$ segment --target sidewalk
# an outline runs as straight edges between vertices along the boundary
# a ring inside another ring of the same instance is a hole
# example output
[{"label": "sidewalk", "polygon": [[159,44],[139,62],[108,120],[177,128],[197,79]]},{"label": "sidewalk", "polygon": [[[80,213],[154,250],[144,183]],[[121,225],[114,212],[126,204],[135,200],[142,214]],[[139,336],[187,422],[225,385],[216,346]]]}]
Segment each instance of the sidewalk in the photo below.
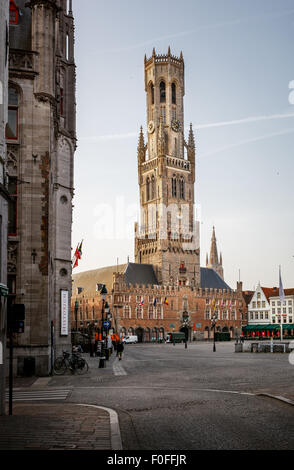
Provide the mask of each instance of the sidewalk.
[{"label": "sidewalk", "polygon": [[[7,404],[7,416],[0,416],[0,450],[121,450],[122,446],[117,412],[107,408],[92,405],[80,404],[73,404],[66,401],[62,403],[41,402],[13,402],[13,416],[8,416],[8,402]],[[14,389],[31,390],[39,389],[39,385],[44,390],[50,390],[52,385],[57,385],[54,379],[60,379],[60,385],[63,386],[62,377],[53,376],[45,378],[14,378]],[[98,369],[98,358],[85,357],[90,367],[87,376],[89,380],[98,376],[103,376],[111,374],[114,355],[107,363],[107,369]],[[80,377],[72,375],[65,376],[79,382]]]}]

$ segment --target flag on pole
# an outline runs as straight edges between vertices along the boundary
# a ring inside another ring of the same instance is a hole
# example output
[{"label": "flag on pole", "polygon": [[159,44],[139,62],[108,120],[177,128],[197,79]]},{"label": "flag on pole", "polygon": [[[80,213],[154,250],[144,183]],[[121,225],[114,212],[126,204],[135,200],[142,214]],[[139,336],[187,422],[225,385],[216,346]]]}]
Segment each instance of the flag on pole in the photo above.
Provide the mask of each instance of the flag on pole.
[{"label": "flag on pole", "polygon": [[157,298],[155,298],[153,304],[154,307],[156,307],[157,302]]},{"label": "flag on pole", "polygon": [[141,301],[139,302],[139,306],[143,306],[144,304],[144,298],[141,298]]},{"label": "flag on pole", "polygon": [[164,304],[169,305],[167,299],[167,297],[165,297],[164,302]]},{"label": "flag on pole", "polygon": [[78,261],[81,259],[82,255],[82,249],[83,239],[82,242],[79,244],[78,244],[76,249],[74,255],[72,263],[72,269],[73,269],[78,266]]}]

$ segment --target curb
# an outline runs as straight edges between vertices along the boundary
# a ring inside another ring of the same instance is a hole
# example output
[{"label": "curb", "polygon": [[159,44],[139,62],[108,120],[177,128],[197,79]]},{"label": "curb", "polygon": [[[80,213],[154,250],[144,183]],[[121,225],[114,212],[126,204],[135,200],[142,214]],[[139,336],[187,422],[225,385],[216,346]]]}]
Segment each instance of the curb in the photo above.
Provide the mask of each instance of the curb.
[{"label": "curb", "polygon": [[91,407],[98,409],[101,409],[108,412],[110,417],[110,424],[111,444],[112,450],[123,450],[123,449],[120,430],[118,416],[116,412],[117,411],[112,410],[112,409],[96,405],[86,404],[76,404],[76,406],[80,406]]},{"label": "curb", "polygon": [[294,406],[294,402],[291,400],[281,396],[276,396],[271,394],[265,393],[259,393],[255,395],[258,396],[263,396],[275,399],[281,401],[290,405]]}]

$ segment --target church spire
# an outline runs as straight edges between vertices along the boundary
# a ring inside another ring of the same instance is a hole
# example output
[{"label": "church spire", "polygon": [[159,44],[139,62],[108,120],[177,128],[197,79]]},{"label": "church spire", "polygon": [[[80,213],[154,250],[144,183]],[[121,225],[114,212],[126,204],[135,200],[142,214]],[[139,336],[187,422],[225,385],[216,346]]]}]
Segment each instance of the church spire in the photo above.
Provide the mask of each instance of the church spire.
[{"label": "church spire", "polygon": [[213,225],[213,231],[211,241],[210,258],[209,257],[210,265],[212,266],[217,265],[219,264],[218,257],[216,239],[215,232],[215,228]]},{"label": "church spire", "polygon": [[144,138],[142,125],[140,128],[139,140],[137,149],[138,157],[138,163],[140,164],[144,162],[145,160],[145,154],[146,154]]}]

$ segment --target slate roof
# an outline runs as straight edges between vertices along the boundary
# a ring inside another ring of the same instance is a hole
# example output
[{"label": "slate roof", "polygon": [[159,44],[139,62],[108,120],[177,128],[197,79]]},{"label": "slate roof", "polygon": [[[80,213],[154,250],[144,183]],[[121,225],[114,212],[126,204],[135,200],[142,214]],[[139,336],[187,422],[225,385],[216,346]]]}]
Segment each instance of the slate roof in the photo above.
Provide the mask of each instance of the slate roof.
[{"label": "slate roof", "polygon": [[151,285],[158,285],[158,281],[156,276],[152,265],[146,264],[128,263],[128,264],[124,273],[125,281],[127,284],[131,284],[133,285],[137,284],[141,284],[146,286],[150,284]]},{"label": "slate roof", "polygon": [[77,293],[77,288],[82,286],[84,295],[95,294],[96,290],[96,283],[105,284],[108,291],[110,294],[112,287],[113,273],[118,272],[122,273],[128,265],[124,264],[123,265],[102,267],[102,268],[87,271],[75,274],[74,273],[72,277],[73,281],[72,290],[72,294],[74,297]]},{"label": "slate roof", "polygon": [[200,271],[200,280],[201,288],[206,289],[204,288],[223,289],[227,289],[231,290],[231,289],[223,280],[213,269],[209,268],[202,268],[201,266]]}]

